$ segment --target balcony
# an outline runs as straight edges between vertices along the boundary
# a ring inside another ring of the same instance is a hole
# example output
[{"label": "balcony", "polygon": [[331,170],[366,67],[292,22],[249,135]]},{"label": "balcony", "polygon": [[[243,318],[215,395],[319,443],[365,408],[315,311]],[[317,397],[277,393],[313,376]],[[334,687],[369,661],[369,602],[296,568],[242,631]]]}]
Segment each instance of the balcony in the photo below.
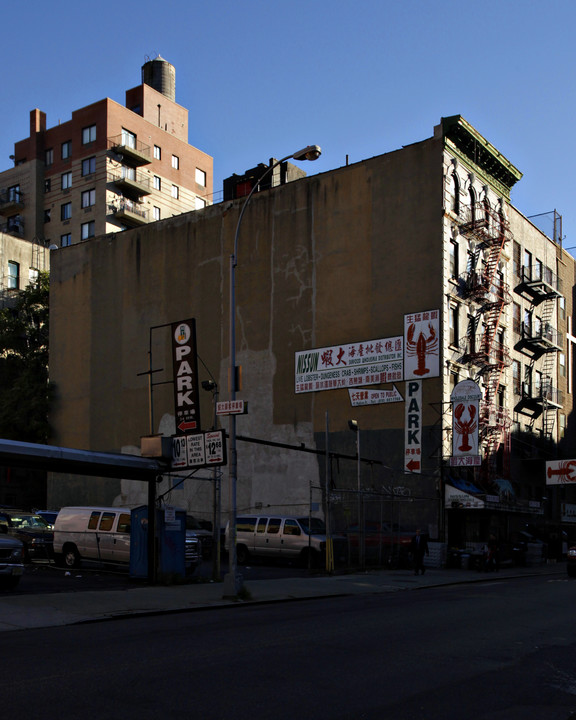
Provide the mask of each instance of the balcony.
[{"label": "balcony", "polygon": [[522,323],[519,328],[521,338],[515,347],[519,350],[531,356],[539,357],[545,353],[562,351],[563,346],[563,334],[547,323],[541,324],[537,327],[527,323]]},{"label": "balcony", "polygon": [[114,137],[108,138],[108,148],[122,156],[122,162],[135,167],[151,163],[150,150],[150,146],[146,145],[134,138],[128,137],[123,134]]},{"label": "balcony", "polygon": [[552,386],[551,382],[547,381],[535,386],[528,382],[523,383],[517,388],[515,388],[515,395],[519,398],[516,403],[515,407],[515,411],[533,418],[537,418],[543,413],[544,409],[558,409],[562,407],[563,403],[563,394],[559,389]]},{"label": "balcony", "polygon": [[19,189],[11,188],[0,190],[0,215],[6,216],[21,212],[24,208],[24,194]]},{"label": "balcony", "polygon": [[118,202],[110,207],[111,211],[115,218],[127,226],[134,227],[149,223],[148,214],[148,210],[143,207],[140,203],[131,200],[127,198],[120,198]]},{"label": "balcony", "polygon": [[468,336],[461,345],[463,352],[460,362],[471,364],[480,368],[484,371],[491,368],[506,367],[511,364],[511,358],[507,345],[494,339],[492,342],[484,335],[480,334],[478,335]]},{"label": "balcony", "polygon": [[133,197],[138,197],[143,195],[147,195],[151,193],[150,182],[150,178],[142,173],[135,170],[131,174],[121,170],[116,171],[109,171],[107,175],[108,182],[114,183],[117,188],[121,190],[123,194],[127,194]]},{"label": "balcony", "polygon": [[520,295],[537,305],[545,300],[562,296],[560,278],[548,268],[542,265],[536,264],[529,266],[523,266],[521,269],[521,275],[519,284],[515,287],[515,291]]},{"label": "balcony", "polygon": [[16,216],[9,218],[7,222],[0,225],[0,232],[11,235],[19,237],[24,237],[24,220],[20,216]]}]

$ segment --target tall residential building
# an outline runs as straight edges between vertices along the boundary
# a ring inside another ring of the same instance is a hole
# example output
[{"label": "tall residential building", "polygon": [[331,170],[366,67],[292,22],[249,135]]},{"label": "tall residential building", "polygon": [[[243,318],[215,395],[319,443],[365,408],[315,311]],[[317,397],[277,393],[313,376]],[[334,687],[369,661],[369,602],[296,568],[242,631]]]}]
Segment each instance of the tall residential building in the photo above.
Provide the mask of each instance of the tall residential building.
[{"label": "tall residential building", "polygon": [[[238,418],[238,512],[330,512],[333,530],[344,530],[358,522],[359,514],[368,521],[421,527],[445,546],[479,548],[493,532],[504,542],[527,524],[576,527],[576,483],[571,482],[573,465],[562,465],[565,483],[552,485],[544,462],[572,457],[574,450],[572,329],[575,262],[562,246],[561,233],[545,232],[511,204],[511,191],[522,173],[461,116],[443,118],[431,137],[392,152],[256,193],[242,218],[236,276],[237,364],[242,366],[242,387],[236,396],[248,403],[248,413]],[[56,445],[135,453],[143,434],[175,432],[170,324],[195,317],[200,380],[217,380],[222,401],[228,396],[229,263],[236,225],[245,197],[139,229],[116,237],[73,246],[53,255],[51,291],[51,378],[59,389],[53,417]],[[48,485],[51,504],[146,502],[146,486],[133,481],[67,482],[60,476]],[[173,503],[208,519],[212,511],[211,473],[187,473],[165,477],[159,491]],[[214,415],[211,394],[200,391],[202,429],[210,429]]]},{"label": "tall residential building", "polygon": [[14,167],[0,173],[0,231],[45,244],[63,247],[88,240],[98,235],[117,232],[204,207],[212,202],[213,162],[211,157],[188,143],[188,110],[175,102],[175,71],[172,65],[159,56],[142,66],[142,84],[126,91],[125,107],[108,98],[72,112],[72,119],[48,129],[45,114],[37,108],[30,113],[30,136],[14,145]]}]

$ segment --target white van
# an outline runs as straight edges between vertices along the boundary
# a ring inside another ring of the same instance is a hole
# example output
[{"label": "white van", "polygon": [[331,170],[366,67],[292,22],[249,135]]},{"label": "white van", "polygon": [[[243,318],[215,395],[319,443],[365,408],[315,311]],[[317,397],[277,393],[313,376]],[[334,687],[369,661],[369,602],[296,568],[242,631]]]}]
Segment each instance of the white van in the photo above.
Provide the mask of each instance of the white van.
[{"label": "white van", "polygon": [[[296,560],[304,566],[319,567],[325,564],[326,552],[326,528],[323,521],[314,517],[270,515],[252,515],[248,516],[238,516],[236,522],[237,546],[237,559],[239,564],[246,564],[251,556],[272,559]],[[339,564],[345,561],[347,547],[345,538],[338,536],[332,536],[335,563]],[[227,524],[225,542],[227,551],[229,548],[229,528]]]},{"label": "white van", "polygon": [[109,507],[65,507],[60,510],[54,525],[54,552],[58,562],[69,568],[78,567],[82,559],[116,563],[130,563],[130,534],[131,510],[127,508]]}]

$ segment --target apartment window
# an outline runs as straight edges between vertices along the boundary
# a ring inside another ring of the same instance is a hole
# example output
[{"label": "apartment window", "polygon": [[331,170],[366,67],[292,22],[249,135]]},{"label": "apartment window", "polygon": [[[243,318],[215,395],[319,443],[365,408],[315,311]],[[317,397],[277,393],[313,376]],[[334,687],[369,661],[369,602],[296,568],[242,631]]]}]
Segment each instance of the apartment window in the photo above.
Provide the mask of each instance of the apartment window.
[{"label": "apartment window", "polygon": [[459,310],[458,306],[454,305],[449,307],[449,341],[451,346],[457,346],[459,341]]},{"label": "apartment window", "polygon": [[96,156],[91,157],[87,158],[82,161],[82,176],[85,176],[93,174],[96,172]]},{"label": "apartment window", "polygon": [[202,209],[206,207],[206,202],[203,198],[196,196],[195,201],[195,209],[197,210]]},{"label": "apartment window", "polygon": [[44,180],[44,192],[47,193],[51,191],[51,180],[52,179],[48,178]]},{"label": "apartment window", "polygon": [[454,279],[458,278],[459,272],[459,247],[457,241],[451,241],[449,250],[450,254],[449,260],[450,266],[450,277]]},{"label": "apartment window", "polygon": [[558,357],[559,367],[559,372],[560,376],[565,377],[566,377],[566,358],[564,353],[560,352]]},{"label": "apartment window", "polygon": [[17,290],[20,286],[20,266],[18,262],[12,261],[8,261],[8,288]]},{"label": "apartment window", "polygon": [[175,155],[172,155],[172,167],[175,169],[179,169],[179,157]]},{"label": "apartment window", "polygon": [[513,331],[518,334],[522,333],[521,332],[521,308],[518,303],[514,302],[512,308],[512,321]]},{"label": "apartment window", "polygon": [[53,149],[47,149],[45,152],[45,163],[48,167],[49,166],[53,164]]},{"label": "apartment window", "polygon": [[81,240],[85,240],[95,236],[95,221],[90,221],[85,223],[81,224]]},{"label": "apartment window", "polygon": [[566,304],[565,299],[562,295],[559,299],[559,315],[560,319],[565,320],[566,318]]},{"label": "apartment window", "polygon": [[21,200],[20,185],[18,184],[8,188],[8,200],[11,202],[20,202]]},{"label": "apartment window", "polygon": [[71,141],[67,141],[62,143],[61,148],[61,157],[64,161],[65,160],[70,158],[72,153],[72,145]]},{"label": "apartment window", "polygon": [[459,179],[456,173],[453,173],[451,177],[452,183],[452,201],[451,206],[452,212],[459,216],[460,210],[460,184]]},{"label": "apartment window", "polygon": [[515,360],[512,363],[512,368],[513,390],[514,394],[521,395],[521,369],[519,361]]},{"label": "apartment window", "polygon": [[566,430],[566,415],[560,412],[559,417],[559,439],[560,439],[564,438]]},{"label": "apartment window", "polygon": [[527,250],[524,251],[523,268],[523,278],[528,280],[532,280],[532,254]]},{"label": "apartment window", "polygon": [[20,214],[16,214],[8,217],[7,219],[7,223],[6,227],[9,232],[15,232],[20,233],[23,227],[22,218]]},{"label": "apartment window", "polygon": [[133,181],[137,180],[136,179],[136,173],[135,168],[130,167],[126,166],[122,166],[121,171],[121,175],[123,179],[127,179]]},{"label": "apartment window", "polygon": [[61,247],[65,247],[71,245],[71,233],[67,233],[60,236],[60,245]]},{"label": "apartment window", "polygon": [[532,337],[532,314],[529,310],[525,310],[524,314],[523,331],[523,335],[526,335],[528,337]]},{"label": "apartment window", "polygon": [[95,205],[95,189],[90,189],[82,192],[81,197],[81,208],[87,208]]},{"label": "apartment window", "polygon": [[51,218],[51,209],[45,209],[44,212],[44,223],[46,223],[50,222]]},{"label": "apartment window", "polygon": [[82,144],[86,145],[95,141],[96,139],[96,125],[93,125],[83,128],[82,133]]},{"label": "apartment window", "polygon": [[206,185],[206,172],[198,168],[196,168],[195,173],[195,180],[197,184],[202,186],[203,187],[207,186]]},{"label": "apartment window", "polygon": [[519,277],[520,273],[521,255],[521,246],[517,241],[513,241],[513,250],[512,254],[513,266],[513,272],[515,276]]},{"label": "apartment window", "polygon": [[176,199],[180,198],[179,197],[179,187],[175,185],[172,185],[171,192],[172,197]]},{"label": "apartment window", "polygon": [[153,155],[154,159],[159,160],[161,160],[161,147],[156,145],[154,145],[153,151]]},{"label": "apartment window", "polygon": [[72,215],[72,204],[73,203],[69,202],[62,205],[61,206],[61,221],[65,221],[70,219]]},{"label": "apartment window", "polygon": [[543,264],[541,260],[536,259],[534,263],[534,279],[539,280],[543,279]]},{"label": "apartment window", "polygon": [[124,128],[122,130],[122,145],[131,148],[136,149],[136,135],[132,132]]},{"label": "apartment window", "polygon": [[154,189],[160,191],[161,189],[161,178],[158,176],[154,176],[153,181],[153,185]]},{"label": "apartment window", "polygon": [[72,184],[72,172],[66,172],[61,175],[61,189],[63,190],[67,190],[71,188]]},{"label": "apartment window", "polygon": [[161,219],[161,212],[159,207],[154,206],[153,209],[153,219],[156,221]]}]

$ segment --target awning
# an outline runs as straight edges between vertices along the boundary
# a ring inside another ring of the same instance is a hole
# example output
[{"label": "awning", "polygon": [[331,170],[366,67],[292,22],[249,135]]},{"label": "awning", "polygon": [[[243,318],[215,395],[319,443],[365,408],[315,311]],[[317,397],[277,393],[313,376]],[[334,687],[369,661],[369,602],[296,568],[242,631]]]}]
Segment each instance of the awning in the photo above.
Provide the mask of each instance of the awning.
[{"label": "awning", "polygon": [[464,492],[477,495],[482,494],[482,491],[477,488],[473,483],[465,479],[449,477],[448,482],[455,488]]},{"label": "awning", "polygon": [[445,484],[445,503],[446,509],[483,509],[485,506],[485,502],[475,495],[464,491],[447,483]]}]

